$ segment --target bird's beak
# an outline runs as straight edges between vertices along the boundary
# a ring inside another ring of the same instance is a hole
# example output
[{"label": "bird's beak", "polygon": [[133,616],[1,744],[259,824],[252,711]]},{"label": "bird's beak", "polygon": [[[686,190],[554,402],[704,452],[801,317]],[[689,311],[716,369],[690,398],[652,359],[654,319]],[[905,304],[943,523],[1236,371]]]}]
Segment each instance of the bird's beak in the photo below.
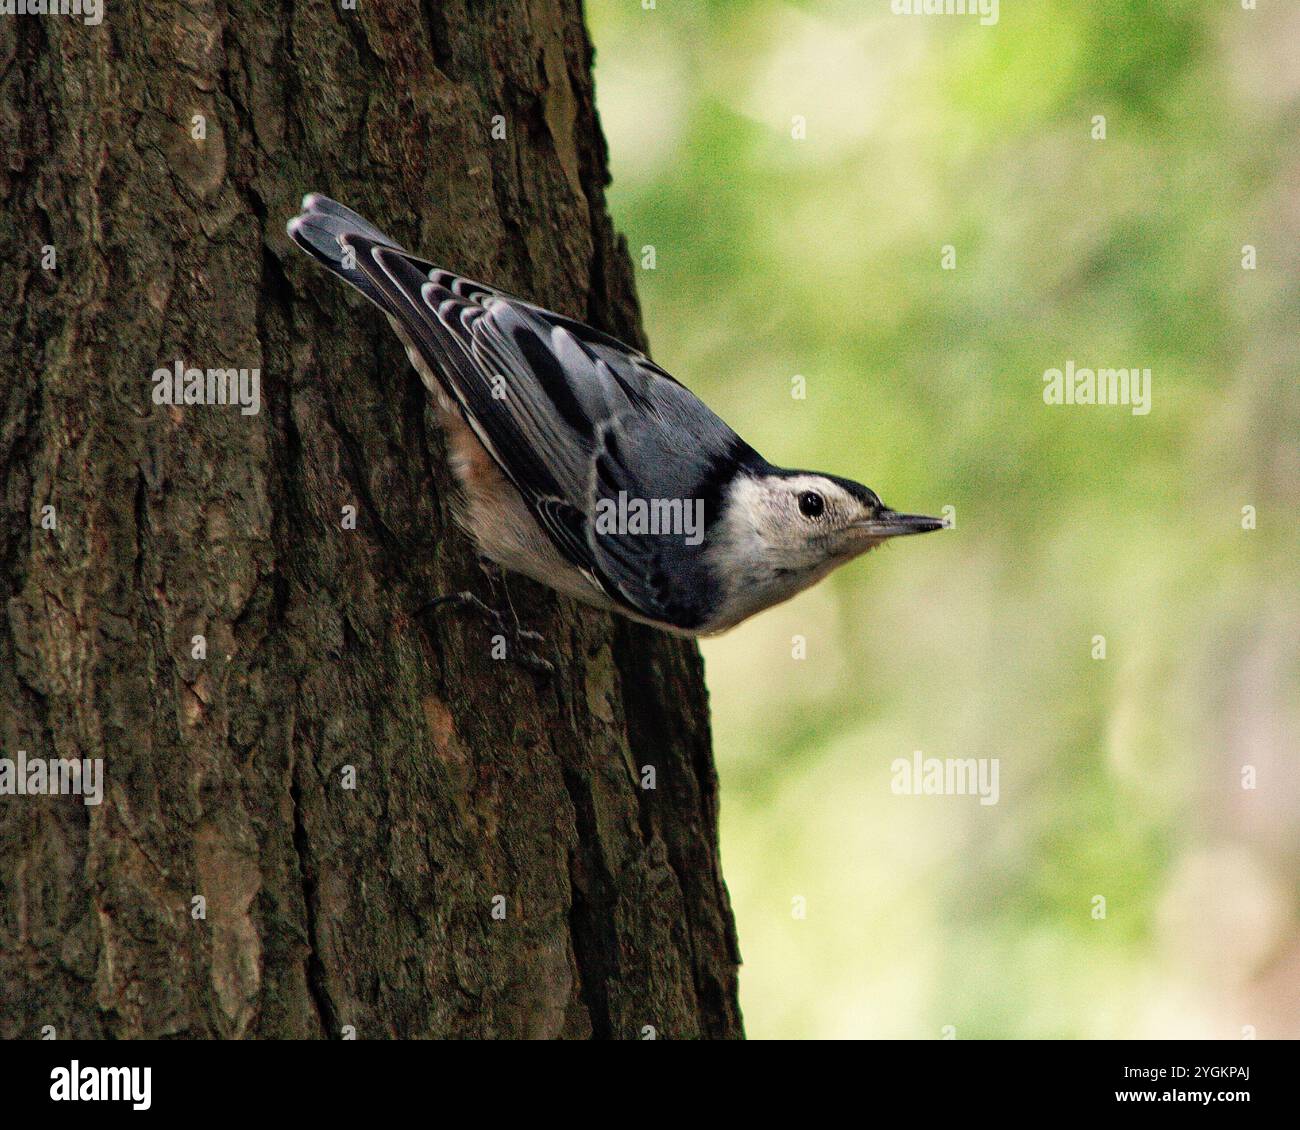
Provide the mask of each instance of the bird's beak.
[{"label": "bird's beak", "polygon": [[943,519],[919,515],[901,514],[882,507],[874,517],[855,524],[854,528],[875,540],[934,531],[947,527],[948,523]]}]

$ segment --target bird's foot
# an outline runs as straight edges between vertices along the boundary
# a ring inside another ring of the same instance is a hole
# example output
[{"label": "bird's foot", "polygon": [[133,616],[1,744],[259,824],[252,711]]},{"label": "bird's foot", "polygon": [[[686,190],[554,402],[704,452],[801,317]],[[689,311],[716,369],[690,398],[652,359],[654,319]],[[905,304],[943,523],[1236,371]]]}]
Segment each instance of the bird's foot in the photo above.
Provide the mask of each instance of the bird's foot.
[{"label": "bird's foot", "polygon": [[554,666],[530,647],[546,643],[544,637],[538,632],[523,629],[516,620],[511,624],[504,613],[491,607],[472,592],[464,591],[438,597],[424,605],[418,612],[423,612],[448,607],[473,610],[486,618],[496,630],[491,654],[494,659],[509,659],[537,674],[550,675],[554,673]]}]

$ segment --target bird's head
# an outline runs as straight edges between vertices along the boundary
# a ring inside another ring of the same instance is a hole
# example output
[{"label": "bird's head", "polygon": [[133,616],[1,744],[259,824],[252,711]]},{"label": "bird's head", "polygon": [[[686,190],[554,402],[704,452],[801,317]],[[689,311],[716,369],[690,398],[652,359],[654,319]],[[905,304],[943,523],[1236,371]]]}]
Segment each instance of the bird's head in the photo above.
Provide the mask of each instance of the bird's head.
[{"label": "bird's head", "polygon": [[948,525],[943,519],[899,513],[887,507],[873,491],[857,482],[830,475],[769,467],[734,479],[724,508],[715,559],[725,574],[742,579],[751,591],[733,590],[733,598],[746,604],[765,605],[784,599],[821,579],[833,569],[892,538],[938,530]]}]

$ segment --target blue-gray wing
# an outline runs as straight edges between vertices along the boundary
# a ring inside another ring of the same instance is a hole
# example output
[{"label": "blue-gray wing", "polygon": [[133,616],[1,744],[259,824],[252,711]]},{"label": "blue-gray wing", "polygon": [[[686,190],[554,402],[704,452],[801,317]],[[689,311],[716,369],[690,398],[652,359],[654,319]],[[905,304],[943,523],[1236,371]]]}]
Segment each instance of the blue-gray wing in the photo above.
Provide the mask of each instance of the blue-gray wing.
[{"label": "blue-gray wing", "polygon": [[[469,302],[445,272],[436,272],[423,289],[426,302],[477,363],[481,381],[493,388],[491,403],[467,405],[494,438],[495,449],[508,462],[516,443],[544,456],[548,478],[537,505],[554,507],[560,501],[570,517],[576,512],[586,533],[587,555],[577,554],[567,536],[559,548],[588,568],[611,597],[640,614],[690,631],[706,623],[718,596],[704,557],[705,534],[720,507],[720,491],[739,463],[758,459],[751,449],[702,402],[642,354],[579,322],[497,294]],[[554,539],[554,523],[542,523]]]},{"label": "blue-gray wing", "polygon": [[717,610],[723,589],[706,556],[707,534],[722,505],[723,493],[739,466],[757,456],[738,438],[731,450],[697,444],[692,434],[680,426],[638,411],[619,417],[604,427],[592,469],[593,520],[588,527],[589,543],[599,576],[625,603],[656,620],[689,630],[703,629]]}]

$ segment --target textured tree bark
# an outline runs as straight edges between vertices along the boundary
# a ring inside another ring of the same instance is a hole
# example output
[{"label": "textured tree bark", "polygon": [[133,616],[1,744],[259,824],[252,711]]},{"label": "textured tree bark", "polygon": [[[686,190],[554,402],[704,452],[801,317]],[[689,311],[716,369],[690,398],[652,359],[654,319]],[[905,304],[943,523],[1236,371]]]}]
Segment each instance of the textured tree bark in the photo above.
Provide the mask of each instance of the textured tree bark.
[{"label": "textured tree bark", "polygon": [[[415,613],[435,595],[468,588],[499,604],[447,512],[452,489],[427,397],[382,317],[293,248],[282,231],[304,190],[328,191],[424,255],[635,341],[641,336],[628,256],[605,211],[606,156],[593,104],[591,55],[578,0],[286,3],[108,0],[100,27],[62,16],[0,19],[0,373],[0,578],[0,758],[103,758],[105,790],[99,806],[72,796],[0,796],[0,1036],[86,1037],[382,1037],[738,1037],[735,934],[717,854],[717,796],[700,659],[694,646],[569,603],[515,577],[508,588],[522,623],[543,633],[556,674],[548,679],[492,657],[492,625],[470,612]],[[259,369],[262,409],[154,403],[152,372],[175,365]]]}]

